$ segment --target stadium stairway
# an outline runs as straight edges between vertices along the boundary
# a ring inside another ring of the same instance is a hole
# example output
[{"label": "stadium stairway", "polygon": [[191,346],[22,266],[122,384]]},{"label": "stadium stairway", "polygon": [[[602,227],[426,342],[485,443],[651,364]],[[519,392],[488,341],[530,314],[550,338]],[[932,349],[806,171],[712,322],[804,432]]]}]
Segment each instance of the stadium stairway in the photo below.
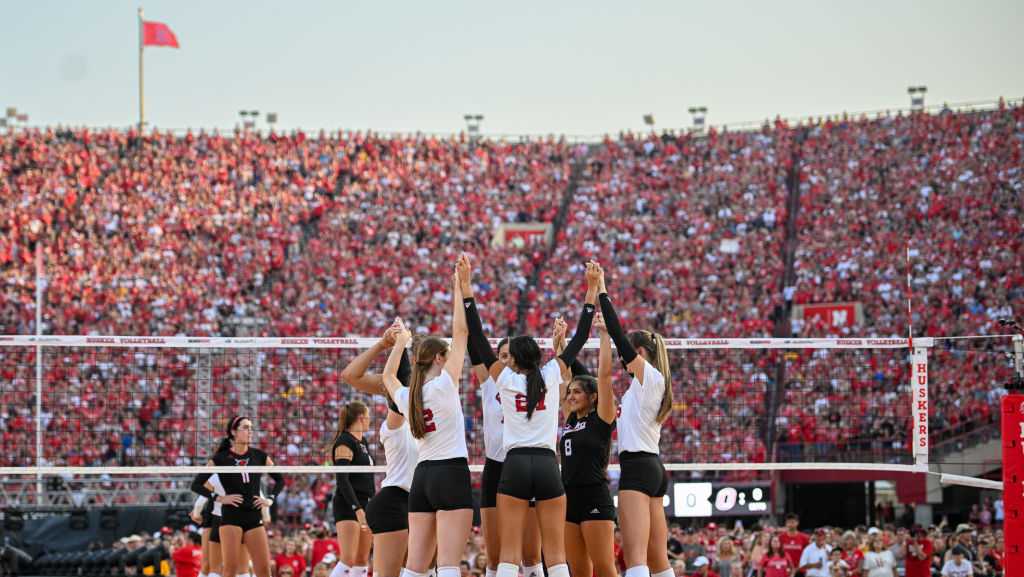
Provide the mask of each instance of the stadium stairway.
[{"label": "stadium stairway", "polygon": [[529,303],[529,287],[533,287],[538,285],[541,272],[549,261],[557,246],[559,236],[561,231],[564,227],[568,211],[572,204],[592,148],[588,147],[587,154],[576,158],[573,164],[571,174],[562,197],[558,212],[552,222],[551,239],[545,248],[544,258],[541,262],[541,266],[535,266],[526,285],[527,289],[520,291],[517,307],[517,323],[516,334],[526,334],[526,320]]}]

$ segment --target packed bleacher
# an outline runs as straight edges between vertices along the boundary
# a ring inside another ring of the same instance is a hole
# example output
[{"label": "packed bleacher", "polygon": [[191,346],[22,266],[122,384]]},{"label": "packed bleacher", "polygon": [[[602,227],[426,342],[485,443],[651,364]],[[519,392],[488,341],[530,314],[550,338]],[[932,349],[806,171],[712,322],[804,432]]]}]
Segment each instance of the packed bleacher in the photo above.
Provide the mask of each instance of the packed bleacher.
[{"label": "packed bleacher", "polygon": [[[879,517],[876,526],[802,528],[798,519],[791,515],[781,527],[767,521],[746,526],[742,523],[671,524],[668,540],[669,559],[675,577],[714,577],[744,575],[789,575],[798,568],[814,569],[814,563],[821,559],[823,574],[839,577],[862,577],[871,573],[915,577],[936,577],[959,574],[950,569],[981,577],[1002,576],[1006,563],[1006,541],[998,503],[987,502],[971,512],[981,522],[949,524],[945,521],[929,527],[908,525]],[[176,531],[167,528],[152,535],[132,534],[114,542],[112,548],[97,544],[87,551],[44,554],[33,561],[20,560],[18,567],[26,575],[73,575],[126,577],[132,575],[195,575],[200,571],[199,535],[188,529]],[[273,577],[327,577],[338,558],[338,544],[330,529],[316,519],[304,526],[284,529],[276,526],[268,531]],[[480,533],[473,533],[467,541],[460,568],[462,577],[485,576],[489,553]],[[613,548],[617,572],[625,572],[620,533],[616,530]]]},{"label": "packed bleacher", "polygon": [[[1024,109],[1001,107],[995,110],[834,120],[794,127],[780,121],[749,132],[710,131],[706,134],[624,135],[585,147],[556,139],[516,143],[364,134],[138,134],[116,130],[25,129],[0,135],[0,334],[34,333],[35,247],[41,246],[47,282],[42,330],[50,334],[346,336],[378,334],[397,315],[422,332],[446,332],[451,260],[460,250],[472,253],[478,265],[477,292],[487,332],[545,334],[552,313],[572,313],[581,297],[579,268],[589,256],[603,261],[624,325],[688,337],[765,337],[778,333],[789,304],[860,301],[865,319],[845,329],[794,321],[793,336],[906,336],[905,245],[911,245],[918,336],[996,333],[995,320],[1020,310],[1024,289],[1021,212]],[[245,368],[252,358],[214,357],[211,428],[196,429],[195,356],[111,351],[72,350],[46,363],[45,460],[59,464],[185,464],[206,455],[220,421],[234,411],[239,381],[258,379],[260,433],[281,442],[278,463],[319,463],[340,402],[350,396],[339,377],[350,353],[319,361],[297,351],[261,353],[257,377]],[[750,354],[729,359],[704,356],[700,364],[674,356],[676,405],[662,442],[672,461],[819,460],[846,450],[900,451],[909,435],[906,362],[900,357],[867,358],[859,374],[818,357]],[[998,385],[1011,377],[992,343],[935,347],[931,361],[933,430],[940,435],[990,423],[997,417]],[[35,462],[32,438],[34,351],[0,349],[0,423],[9,451],[0,457],[6,466]],[[563,201],[569,207],[549,250],[491,243],[496,224],[555,220]],[[767,403],[780,361],[789,376],[775,405]],[[799,189],[798,211],[786,210],[794,170]],[[767,455],[765,426],[772,420],[778,454]],[[465,400],[479,423],[479,402],[471,386]],[[786,253],[793,254],[793,285],[786,283]],[[472,424],[466,427],[477,455],[483,449]],[[850,419],[833,417],[846,407],[857,407]],[[568,186],[575,163],[582,167],[578,181]]]}]

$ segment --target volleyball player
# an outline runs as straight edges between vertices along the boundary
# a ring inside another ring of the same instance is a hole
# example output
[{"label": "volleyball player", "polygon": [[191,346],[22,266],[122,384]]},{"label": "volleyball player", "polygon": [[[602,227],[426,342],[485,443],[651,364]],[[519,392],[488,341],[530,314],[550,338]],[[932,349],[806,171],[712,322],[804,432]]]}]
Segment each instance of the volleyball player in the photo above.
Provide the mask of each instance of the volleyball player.
[{"label": "volleyball player", "polygon": [[[336,484],[333,502],[333,512],[339,547],[339,562],[331,573],[335,577],[349,575],[353,577],[366,577],[372,537],[367,526],[365,509],[374,492],[375,486],[373,473],[336,473]],[[336,466],[368,466],[373,464],[364,436],[370,424],[368,407],[360,401],[352,401],[344,406],[339,415],[338,430],[331,449],[332,462]]]},{"label": "volleyball player", "polygon": [[618,439],[621,474],[619,485],[619,512],[627,577],[672,577],[667,551],[668,530],[662,501],[668,487],[668,477],[660,459],[659,443],[662,425],[672,408],[671,376],[665,343],[660,335],[646,331],[634,331],[627,337],[622,328],[604,283],[604,275],[600,274],[599,300],[607,331],[632,379],[621,401],[621,412],[618,421]]},{"label": "volleyball player", "polygon": [[[219,528],[221,523],[222,505],[203,496],[197,496],[190,518],[201,526],[201,544],[202,558],[200,576],[211,577],[221,577],[223,569],[223,559],[220,545]],[[216,495],[226,495],[218,474],[213,474],[205,483],[206,488]],[[241,567],[245,568],[246,573],[242,573],[240,577],[244,577],[250,568],[250,560],[247,552],[243,547],[241,551],[242,559]]]},{"label": "volleyball player", "polygon": [[[255,577],[270,577],[270,556],[262,510],[269,510],[273,503],[273,499],[284,488],[283,477],[278,473],[269,474],[274,483],[271,499],[264,498],[260,492],[261,473],[218,473],[226,495],[216,495],[205,486],[212,473],[201,473],[192,482],[193,491],[222,505],[222,516],[219,531],[223,562],[223,577],[235,577],[248,571],[243,565],[242,547],[246,549],[251,560]],[[215,466],[273,466],[272,460],[265,452],[250,445],[252,438],[252,421],[245,416],[236,416],[229,421],[226,428],[226,434],[211,461]]]},{"label": "volleyball player", "polygon": [[[500,550],[500,526],[496,508],[498,487],[505,455],[503,444],[503,421],[500,398],[495,381],[490,376],[485,365],[477,358],[474,347],[468,346],[474,376],[481,383],[480,394],[482,400],[484,448],[486,458],[481,480],[481,497],[480,510],[482,529],[487,552],[486,577],[495,577]],[[540,532],[535,508],[531,502],[524,529],[522,566],[524,577],[543,577]],[[498,360],[507,363],[509,359],[508,346],[509,338],[503,338],[498,344]],[[471,278],[459,276],[464,298],[473,298]]]},{"label": "volleyball player", "polygon": [[[411,434],[408,423],[391,398],[387,397],[388,410],[387,417],[379,432],[380,439],[384,449],[386,464],[386,473],[380,489],[366,506],[366,520],[373,535],[373,575],[381,577],[398,577],[406,554],[408,535],[408,498],[418,454],[415,440]],[[381,374],[367,373],[370,362],[381,351],[394,345],[394,339],[399,327],[394,324],[376,345],[354,359],[342,373],[345,380],[361,391],[387,396],[387,391],[383,388]],[[404,350],[397,377],[404,387],[408,385],[411,369],[407,355]],[[343,577],[344,567],[340,570],[336,566],[330,577]]]},{"label": "volleyball player", "polygon": [[592,377],[578,361],[572,365],[573,376],[567,388],[562,405],[565,418],[559,443],[562,471],[562,480],[566,493],[565,539],[568,562],[572,574],[589,576],[596,573],[597,577],[617,577],[614,554],[614,538],[615,508],[609,488],[607,475],[612,433],[615,428],[616,409],[612,387],[611,343],[602,319],[599,315],[594,323],[600,335],[598,378]]},{"label": "volleyball player", "polygon": [[412,336],[402,323],[384,371],[383,382],[401,413],[407,416],[412,435],[417,439],[418,461],[410,488],[408,558],[401,574],[405,577],[422,577],[428,569],[436,546],[439,577],[460,577],[459,563],[472,526],[473,508],[465,433],[465,422],[459,391],[468,335],[458,276],[454,273],[451,278],[453,293],[452,343],[450,348],[444,340],[434,337],[425,338],[417,345],[409,388],[403,387],[396,376],[402,353]]},{"label": "volleyball player", "polygon": [[[548,575],[555,577],[569,577],[565,556],[564,536],[566,503],[555,453],[558,425],[558,408],[564,382],[568,381],[569,367],[587,340],[593,319],[597,289],[597,276],[592,263],[587,263],[587,298],[574,336],[561,354],[542,366],[540,347],[531,336],[517,336],[509,341],[510,364],[506,365],[498,360],[485,337],[473,299],[467,299],[465,303],[473,346],[498,386],[504,420],[503,439],[506,455],[498,490],[498,514],[501,521],[499,577],[516,577],[522,555],[522,537],[529,501],[535,499]],[[462,256],[459,267],[469,267],[468,257]],[[564,323],[556,324],[556,330],[564,330]]]}]

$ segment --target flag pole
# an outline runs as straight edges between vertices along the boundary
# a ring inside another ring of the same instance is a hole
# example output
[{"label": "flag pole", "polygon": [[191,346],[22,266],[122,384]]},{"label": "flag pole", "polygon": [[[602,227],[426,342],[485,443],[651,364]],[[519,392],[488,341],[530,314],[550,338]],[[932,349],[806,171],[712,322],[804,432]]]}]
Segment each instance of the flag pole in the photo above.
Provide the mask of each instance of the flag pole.
[{"label": "flag pole", "polygon": [[139,55],[138,59],[139,67],[138,75],[139,83],[139,92],[138,96],[139,102],[139,117],[138,126],[139,136],[141,137],[145,123],[144,104],[144,67],[143,63],[144,45],[144,38],[143,9],[140,5],[138,9],[138,25],[139,33],[138,44]]}]

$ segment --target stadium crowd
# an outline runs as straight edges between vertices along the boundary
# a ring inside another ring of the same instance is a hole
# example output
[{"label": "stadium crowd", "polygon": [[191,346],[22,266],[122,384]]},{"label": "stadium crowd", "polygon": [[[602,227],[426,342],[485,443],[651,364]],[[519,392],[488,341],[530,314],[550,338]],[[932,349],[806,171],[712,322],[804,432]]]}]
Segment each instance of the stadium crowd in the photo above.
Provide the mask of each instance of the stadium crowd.
[{"label": "stadium crowd", "polygon": [[[763,337],[775,334],[787,304],[860,302],[864,317],[839,327],[794,320],[793,336],[906,336],[905,247],[910,243],[917,335],[988,334],[1024,300],[1021,210],[1024,108],[1002,106],[994,110],[831,120],[794,127],[778,120],[756,131],[619,136],[588,147],[554,139],[518,143],[367,134],[146,134],[113,130],[24,129],[0,134],[0,334],[34,333],[35,248],[40,246],[47,279],[43,331],[52,334],[345,336],[378,334],[398,314],[426,333],[443,326],[445,272],[439,266],[459,250],[471,251],[479,264],[478,290],[487,333],[540,332],[550,314],[570,310],[581,292],[569,283],[587,256],[599,255],[617,289],[617,305],[626,324],[687,337]],[[200,355],[81,349],[46,358],[44,399],[45,459],[58,464],[185,464],[204,456],[219,424],[233,409],[243,382],[258,380],[260,434],[283,445],[273,450],[283,465],[322,462],[322,446],[333,430],[335,407],[351,394],[339,379],[350,352],[265,351],[212,357],[208,425],[192,418],[203,403],[194,389]],[[910,433],[906,362],[900,355],[870,354],[831,364],[825,353],[708,352],[673,359],[677,402],[662,449],[675,461],[817,460],[860,451],[900,453]],[[992,422],[1007,368],[992,345],[941,344],[931,351],[932,427],[937,440]],[[32,463],[34,350],[0,349],[0,428],[9,450],[0,456],[3,466]],[[491,243],[495,227],[503,223],[553,222],[563,201],[568,209],[551,248]],[[475,438],[480,405],[473,388],[466,396],[469,436]],[[781,397],[768,404],[779,362],[788,369]],[[763,428],[772,416],[779,454],[768,456]],[[800,189],[798,211],[788,213],[791,178]],[[792,285],[786,283],[786,251],[792,252]],[[582,167],[576,186],[568,187],[576,163]]]},{"label": "stadium crowd", "polygon": [[[1004,568],[1005,543],[1000,521],[977,525],[965,523],[950,527],[944,523],[926,528],[915,525],[908,527],[887,523],[877,527],[818,527],[806,532],[800,530],[798,517],[790,514],[782,526],[776,527],[767,522],[745,526],[741,521],[729,526],[716,523],[686,526],[674,522],[670,528],[669,547],[672,567],[677,577],[791,577],[799,570],[809,577],[959,577],[970,565],[973,577],[995,577],[1001,575]],[[270,540],[275,577],[323,577],[329,574],[337,558],[337,542],[324,526],[307,524],[304,528],[282,531],[272,529]],[[153,536],[129,536],[114,544],[115,549],[164,549],[170,552],[163,574],[169,574],[172,569],[178,577],[194,577],[198,568],[189,528],[175,533],[166,530]],[[462,562],[462,577],[484,576],[487,560],[486,544],[479,533],[474,533],[467,543]],[[619,572],[624,571],[621,544],[616,531],[615,552]]]}]

